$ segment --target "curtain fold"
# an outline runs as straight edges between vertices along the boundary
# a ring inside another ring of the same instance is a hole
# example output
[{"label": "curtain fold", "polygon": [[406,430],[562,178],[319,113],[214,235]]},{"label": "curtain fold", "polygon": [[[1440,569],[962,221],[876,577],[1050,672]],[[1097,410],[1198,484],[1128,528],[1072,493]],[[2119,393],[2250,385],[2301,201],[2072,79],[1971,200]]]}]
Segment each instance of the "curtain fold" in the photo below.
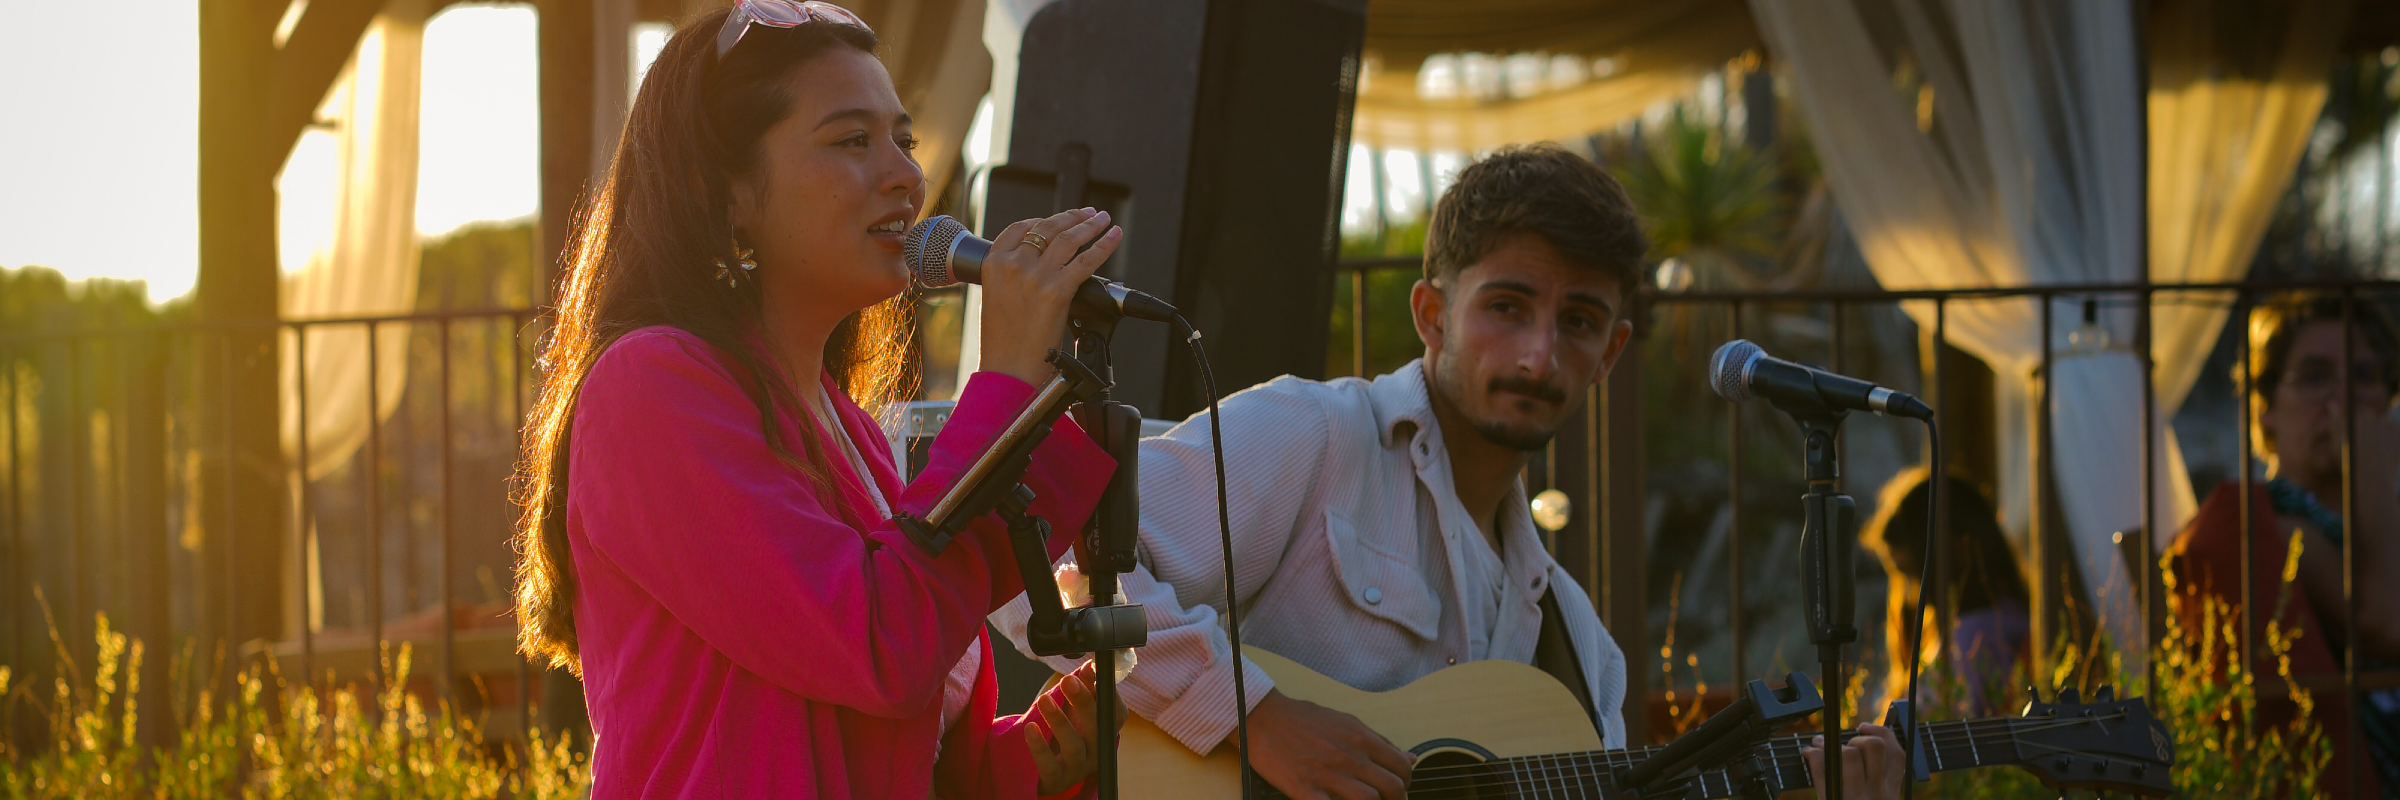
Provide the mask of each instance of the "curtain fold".
[{"label": "curtain fold", "polygon": [[[300,268],[286,273],[280,303],[284,318],[375,316],[414,311],[420,251],[415,219],[423,29],[427,17],[425,0],[389,0],[370,26],[316,112],[323,129],[306,132],[277,182],[287,238],[316,240]],[[371,426],[395,412],[406,385],[409,325],[378,325],[370,370],[369,337],[363,324],[311,327],[305,337],[306,355],[300,358],[301,337],[285,330],[280,348],[297,363],[279,371],[282,445],[287,463],[298,465],[303,480],[316,480],[347,462],[367,439]],[[322,627],[322,585],[317,563],[314,519],[300,518],[287,527],[286,553],[306,542],[307,558],[285,561],[285,631]],[[295,229],[291,222],[323,211],[296,207],[312,203],[330,206],[331,214],[317,230]],[[302,388],[306,390],[305,428],[302,424]],[[294,481],[295,500],[303,485]]]},{"label": "curtain fold", "polygon": [[[1353,118],[1353,141],[1382,149],[1477,151],[1528,141],[1577,139],[1635,118],[1656,105],[1689,94],[1697,82],[1760,42],[1741,0],[1705,0],[1687,3],[1654,3],[1625,0],[1507,0],[1470,4],[1416,0],[1381,0],[1370,7],[1364,46],[1367,63]],[[1479,99],[1462,90],[1450,98],[1423,96],[1420,72],[1428,56],[1461,51],[1496,54],[1544,52],[1577,61],[1564,85],[1512,91],[1508,97]]]},{"label": "curtain fold", "polygon": [[[2326,80],[2351,0],[2180,0],[2155,5],[2150,22],[2150,270],[2155,282],[2214,282],[2242,280],[2304,152],[2326,97]],[[2230,312],[2231,292],[2167,298],[2153,313],[2157,396],[2163,408],[2176,409],[2193,385]],[[2171,542],[2164,536],[2153,539],[2162,548]]]},{"label": "curtain fold", "polygon": [[[1878,280],[1889,289],[1985,287],[2134,281],[2141,279],[2142,153],[2135,19],[2128,0],[2047,0],[2021,3],[1972,0],[1751,0],[1756,23],[1773,56],[1789,68],[1793,95],[1810,128],[1829,181]],[[2141,400],[2135,356],[2120,345],[2131,341],[2132,309],[2106,308],[2097,321],[2120,347],[2090,352],[2071,349],[2068,335],[2081,320],[2079,298],[2061,298],[2052,310],[2054,475],[2067,535],[2097,610],[2120,641],[2140,641],[2135,602],[2112,536],[2141,522]],[[1999,500],[2007,529],[2021,539],[2031,526],[2031,423],[2042,340],[2040,303],[2031,299],[1953,301],[1947,313],[1952,341],[1992,365],[2001,384]],[[2160,413],[2154,452],[2160,478],[2152,499],[2162,520],[2183,520],[2195,506]],[[1930,325],[1932,305],[1913,302],[1906,310]],[[1895,76],[1914,73],[1918,86],[1897,87]]]},{"label": "curtain fold", "polygon": [[[287,277],[282,305],[286,318],[404,314],[414,310],[420,248],[414,219],[418,157],[418,109],[424,16],[422,0],[397,0],[375,19],[317,113],[335,141],[334,206],[329,237],[310,256],[305,267]],[[375,332],[374,409],[369,409],[368,333],[363,325],[320,326],[307,333],[307,355],[296,370],[283,370],[283,440],[288,459],[298,462],[303,432],[299,424],[300,381],[306,381],[306,476],[314,480],[344,463],[365,441],[370,423],[390,416],[406,386],[407,324],[378,325]],[[295,353],[295,336],[285,333],[284,352]]]}]

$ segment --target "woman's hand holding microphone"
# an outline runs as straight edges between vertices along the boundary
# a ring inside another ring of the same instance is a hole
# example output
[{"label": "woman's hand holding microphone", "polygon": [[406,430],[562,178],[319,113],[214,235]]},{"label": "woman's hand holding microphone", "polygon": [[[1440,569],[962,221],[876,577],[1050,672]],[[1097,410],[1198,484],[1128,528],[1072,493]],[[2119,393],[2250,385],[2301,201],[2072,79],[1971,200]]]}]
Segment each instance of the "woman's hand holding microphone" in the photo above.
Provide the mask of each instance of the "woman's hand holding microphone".
[{"label": "woman's hand holding microphone", "polygon": [[1122,241],[1122,229],[1111,226],[1108,213],[1087,208],[1061,212],[1045,219],[1018,221],[993,238],[993,246],[982,267],[981,369],[1005,373],[1039,387],[1052,371],[1045,358],[1063,337],[1070,304],[1077,291]]}]

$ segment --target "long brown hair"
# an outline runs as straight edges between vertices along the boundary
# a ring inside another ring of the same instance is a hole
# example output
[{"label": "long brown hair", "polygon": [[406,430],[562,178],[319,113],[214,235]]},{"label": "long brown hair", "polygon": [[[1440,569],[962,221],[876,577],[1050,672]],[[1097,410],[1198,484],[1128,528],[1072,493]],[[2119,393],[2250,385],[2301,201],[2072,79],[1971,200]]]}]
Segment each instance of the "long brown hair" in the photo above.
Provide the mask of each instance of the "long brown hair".
[{"label": "long brown hair", "polygon": [[[515,498],[524,509],[512,540],[519,554],[516,610],[521,653],[581,673],[573,609],[576,587],[565,527],[570,429],[579,389],[593,364],[619,336],[656,324],[676,327],[706,341],[748,371],[743,389],[756,407],[768,447],[821,492],[832,491],[817,426],[800,425],[799,457],[778,432],[777,415],[800,405],[751,337],[761,324],[761,298],[754,280],[733,289],[715,279],[715,261],[732,262],[731,184],[757,168],[762,134],[789,112],[789,74],[817,55],[845,46],[873,54],[878,40],[867,28],[818,21],[788,29],[754,25],[721,62],[714,56],[714,39],[728,12],[723,9],[692,20],[673,36],[652,64],[640,88],[604,179],[582,200],[566,251],[554,326],[541,359],[547,373],[527,427]],[[824,345],[823,366],[846,393],[870,410],[915,392],[913,297],[903,295],[849,316]]]}]

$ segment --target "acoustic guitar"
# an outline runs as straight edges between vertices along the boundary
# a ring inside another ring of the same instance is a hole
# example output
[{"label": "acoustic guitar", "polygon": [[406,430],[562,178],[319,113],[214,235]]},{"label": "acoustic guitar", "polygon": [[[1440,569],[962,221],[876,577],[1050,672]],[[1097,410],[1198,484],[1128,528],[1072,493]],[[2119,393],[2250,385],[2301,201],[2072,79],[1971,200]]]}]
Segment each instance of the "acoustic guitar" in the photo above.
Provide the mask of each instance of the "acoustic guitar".
[{"label": "acoustic guitar", "polygon": [[[1591,722],[1569,690],[1538,668],[1507,661],[1480,661],[1448,667],[1394,691],[1368,692],[1354,689],[1284,658],[1252,648],[1245,654],[1273,678],[1282,694],[1352,714],[1369,727],[1419,757],[1408,793],[1411,798],[1621,798],[1613,773],[1639,763],[1660,748],[1605,750]],[[2172,738],[2139,698],[2115,699],[2105,687],[2085,704],[2070,689],[2054,702],[2029,704],[2021,716],[1919,723],[1915,778],[1923,781],[1934,772],[1997,766],[2023,767],[2052,787],[2163,796],[2171,790]],[[1200,757],[1136,714],[1124,724],[1119,757],[1122,796],[1136,800],[1239,799],[1245,778],[1229,744]],[[1721,798],[1775,795],[1812,786],[1800,752],[1814,734],[1776,736],[1726,769],[1689,775],[1672,798]],[[1283,797],[1259,780],[1260,797]]]}]

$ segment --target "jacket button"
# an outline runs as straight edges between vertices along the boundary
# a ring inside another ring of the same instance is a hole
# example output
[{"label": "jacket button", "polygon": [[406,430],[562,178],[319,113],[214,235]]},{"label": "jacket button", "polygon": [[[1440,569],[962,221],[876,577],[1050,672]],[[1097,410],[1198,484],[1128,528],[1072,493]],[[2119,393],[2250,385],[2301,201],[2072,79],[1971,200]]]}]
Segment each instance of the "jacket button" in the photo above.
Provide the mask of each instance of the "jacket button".
[{"label": "jacket button", "polygon": [[1369,604],[1379,604],[1383,597],[1382,593],[1378,587],[1367,587],[1362,594],[1365,601]]}]

